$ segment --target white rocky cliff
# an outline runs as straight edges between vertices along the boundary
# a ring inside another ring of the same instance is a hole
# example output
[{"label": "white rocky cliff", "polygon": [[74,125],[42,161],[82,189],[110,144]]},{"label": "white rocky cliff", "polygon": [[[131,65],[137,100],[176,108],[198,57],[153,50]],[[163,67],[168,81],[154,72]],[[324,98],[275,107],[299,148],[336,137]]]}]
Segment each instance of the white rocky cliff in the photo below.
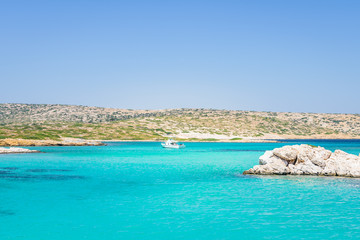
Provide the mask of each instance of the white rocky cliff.
[{"label": "white rocky cliff", "polygon": [[315,147],[303,144],[301,145],[285,146],[281,148],[277,148],[271,151],[266,151],[259,159],[259,164],[244,172],[244,174],[252,174],[269,175],[273,174],[280,175],[285,175],[289,174],[294,175],[315,175],[332,176],[355,177],[360,177],[360,157],[352,154],[349,154],[340,150],[332,152],[321,147]]}]

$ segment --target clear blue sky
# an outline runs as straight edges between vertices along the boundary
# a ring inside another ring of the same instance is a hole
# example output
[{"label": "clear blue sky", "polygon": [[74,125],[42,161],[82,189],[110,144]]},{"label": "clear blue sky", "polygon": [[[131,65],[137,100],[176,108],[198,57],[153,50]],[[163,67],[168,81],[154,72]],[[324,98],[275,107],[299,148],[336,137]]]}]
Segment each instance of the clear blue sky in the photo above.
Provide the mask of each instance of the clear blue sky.
[{"label": "clear blue sky", "polygon": [[46,0],[1,0],[0,5],[0,102],[73,104],[121,108],[152,109],[192,107],[250,110],[306,112],[333,112],[360,113],[360,0],[286,0],[186,1],[142,1]]}]

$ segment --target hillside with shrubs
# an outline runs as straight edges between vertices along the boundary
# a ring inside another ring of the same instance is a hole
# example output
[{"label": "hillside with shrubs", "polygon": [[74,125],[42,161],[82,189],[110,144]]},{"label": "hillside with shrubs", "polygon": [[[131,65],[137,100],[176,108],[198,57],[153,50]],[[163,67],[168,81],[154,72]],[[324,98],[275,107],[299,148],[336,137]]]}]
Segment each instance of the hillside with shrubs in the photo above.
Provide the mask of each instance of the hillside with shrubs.
[{"label": "hillside with shrubs", "polygon": [[203,109],[178,109],[156,110],[142,110],[120,109],[67,105],[49,104],[0,104],[0,138],[43,139],[59,139],[65,137],[107,140],[162,140],[170,136],[176,137],[182,140],[197,141],[241,141],[249,139],[289,139],[312,138],[330,139],[339,138],[360,138],[360,114],[291,113],[287,112],[267,112]]}]

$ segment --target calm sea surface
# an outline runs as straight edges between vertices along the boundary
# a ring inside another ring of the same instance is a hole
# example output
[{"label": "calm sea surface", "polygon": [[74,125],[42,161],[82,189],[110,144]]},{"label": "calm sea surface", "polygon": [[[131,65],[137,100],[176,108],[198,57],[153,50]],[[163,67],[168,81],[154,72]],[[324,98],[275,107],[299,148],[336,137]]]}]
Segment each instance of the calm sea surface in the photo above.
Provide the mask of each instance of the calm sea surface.
[{"label": "calm sea surface", "polygon": [[[76,240],[81,239],[96,240],[159,239],[311,239],[360,239],[360,179],[320,177],[270,176],[242,176],[242,172],[258,163],[258,159],[265,151],[288,144],[294,144],[299,142],[290,141],[285,143],[187,143],[187,148],[182,150],[162,149],[159,143],[111,143],[107,146],[95,147],[32,147],[47,153],[0,155],[0,239],[47,240]],[[305,143],[319,145],[332,150],[339,149],[358,155],[360,151],[360,141],[301,141]]]}]

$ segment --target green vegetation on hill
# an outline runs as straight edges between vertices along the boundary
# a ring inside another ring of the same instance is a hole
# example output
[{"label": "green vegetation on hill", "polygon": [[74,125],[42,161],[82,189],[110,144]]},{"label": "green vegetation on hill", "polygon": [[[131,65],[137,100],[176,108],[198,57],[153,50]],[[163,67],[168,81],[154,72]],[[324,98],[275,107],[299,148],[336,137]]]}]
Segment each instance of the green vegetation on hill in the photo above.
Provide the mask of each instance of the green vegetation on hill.
[{"label": "green vegetation on hill", "polygon": [[0,105],[0,138],[47,139],[57,140],[64,137],[107,140],[111,139],[128,140],[162,140],[171,135],[190,140],[218,141],[221,136],[233,141],[238,141],[245,137],[265,138],[360,138],[360,116],[353,114],[326,114],[304,113],[286,113],[216,110],[210,109],[183,109],[161,110],[130,110],[64,105],[1,104]]}]

